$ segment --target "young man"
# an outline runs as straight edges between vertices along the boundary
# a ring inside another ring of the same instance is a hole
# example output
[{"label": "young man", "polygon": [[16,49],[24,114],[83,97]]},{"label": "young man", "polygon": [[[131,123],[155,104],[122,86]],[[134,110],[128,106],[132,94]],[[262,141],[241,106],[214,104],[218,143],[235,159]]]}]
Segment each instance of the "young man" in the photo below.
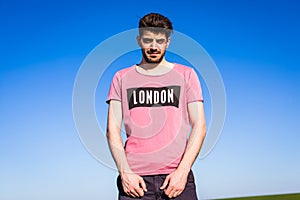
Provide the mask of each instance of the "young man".
[{"label": "young man", "polygon": [[[139,20],[139,34],[137,40],[142,52],[142,61],[138,64],[117,72],[112,81],[107,101],[109,105],[107,128],[107,139],[119,172],[117,183],[119,191],[119,200],[125,200],[138,199],[147,200],[162,199],[193,200],[197,199],[195,183],[191,168],[199,152],[206,133],[206,127],[204,114],[202,93],[200,83],[196,74],[192,68],[175,63],[168,62],[165,58],[165,52],[170,43],[170,35],[173,30],[171,20],[159,14],[151,13]],[[127,137],[125,148],[123,145],[120,133],[123,121]]]}]

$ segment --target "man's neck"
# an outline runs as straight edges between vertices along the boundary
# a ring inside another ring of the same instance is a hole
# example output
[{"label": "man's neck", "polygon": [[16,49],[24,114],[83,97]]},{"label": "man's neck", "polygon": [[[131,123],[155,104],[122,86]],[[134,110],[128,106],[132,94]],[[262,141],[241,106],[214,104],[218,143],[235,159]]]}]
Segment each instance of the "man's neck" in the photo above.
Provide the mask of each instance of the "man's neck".
[{"label": "man's neck", "polygon": [[141,63],[137,65],[137,68],[138,72],[147,75],[151,75],[155,76],[156,75],[160,75],[164,74],[168,72],[173,68],[174,64],[163,59],[160,63],[148,63],[143,60],[142,61]]}]

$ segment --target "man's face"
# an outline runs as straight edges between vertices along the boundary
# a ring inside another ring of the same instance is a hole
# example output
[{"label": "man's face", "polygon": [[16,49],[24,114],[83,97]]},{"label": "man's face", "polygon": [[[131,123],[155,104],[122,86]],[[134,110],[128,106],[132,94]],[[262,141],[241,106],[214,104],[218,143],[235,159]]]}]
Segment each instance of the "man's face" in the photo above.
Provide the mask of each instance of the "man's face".
[{"label": "man's face", "polygon": [[144,31],[143,35],[137,37],[139,45],[142,49],[142,52],[144,60],[148,63],[160,63],[163,59],[167,48],[169,44],[170,38],[166,38],[166,35],[162,33],[157,33],[157,34],[150,31]]}]

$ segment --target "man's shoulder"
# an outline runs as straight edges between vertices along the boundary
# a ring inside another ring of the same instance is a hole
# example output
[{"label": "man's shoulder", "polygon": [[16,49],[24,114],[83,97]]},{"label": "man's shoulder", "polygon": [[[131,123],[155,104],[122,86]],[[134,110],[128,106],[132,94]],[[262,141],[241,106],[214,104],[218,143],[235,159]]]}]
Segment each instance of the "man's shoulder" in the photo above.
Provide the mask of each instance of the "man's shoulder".
[{"label": "man's shoulder", "polygon": [[185,74],[185,73],[189,73],[194,70],[193,69],[193,68],[189,66],[178,63],[174,63],[174,66],[177,66],[175,68],[177,71]]},{"label": "man's shoulder", "polygon": [[115,74],[116,75],[122,77],[133,70],[135,70],[135,65],[131,65],[133,66],[123,68],[123,69],[118,70]]}]

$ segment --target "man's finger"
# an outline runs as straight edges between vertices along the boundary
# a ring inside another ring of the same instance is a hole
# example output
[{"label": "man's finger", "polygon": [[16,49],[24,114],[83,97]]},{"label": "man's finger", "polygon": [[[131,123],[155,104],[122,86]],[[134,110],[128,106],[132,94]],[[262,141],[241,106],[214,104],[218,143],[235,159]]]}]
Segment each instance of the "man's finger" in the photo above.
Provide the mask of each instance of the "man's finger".
[{"label": "man's finger", "polygon": [[169,182],[170,178],[169,174],[164,181],[162,186],[159,188],[162,190],[166,188]]},{"label": "man's finger", "polygon": [[175,192],[171,198],[174,198],[179,196],[180,195],[182,191],[178,191],[176,192]]},{"label": "man's finger", "polygon": [[144,192],[142,188],[139,187],[135,189],[135,190],[138,195],[138,197],[140,197],[144,196]]},{"label": "man's finger", "polygon": [[176,195],[178,191],[174,189],[173,189],[169,192],[168,197],[170,198],[177,197],[177,195]]},{"label": "man's finger", "polygon": [[133,188],[133,187],[129,189],[127,194],[130,196],[135,197],[133,198],[138,197],[139,197],[139,195],[135,188]]},{"label": "man's finger", "polygon": [[143,190],[143,191],[147,192],[146,184],[145,183],[142,177],[139,182]]},{"label": "man's finger", "polygon": [[134,189],[130,190],[129,194],[133,197],[139,197],[139,194],[135,191],[137,190]]}]

